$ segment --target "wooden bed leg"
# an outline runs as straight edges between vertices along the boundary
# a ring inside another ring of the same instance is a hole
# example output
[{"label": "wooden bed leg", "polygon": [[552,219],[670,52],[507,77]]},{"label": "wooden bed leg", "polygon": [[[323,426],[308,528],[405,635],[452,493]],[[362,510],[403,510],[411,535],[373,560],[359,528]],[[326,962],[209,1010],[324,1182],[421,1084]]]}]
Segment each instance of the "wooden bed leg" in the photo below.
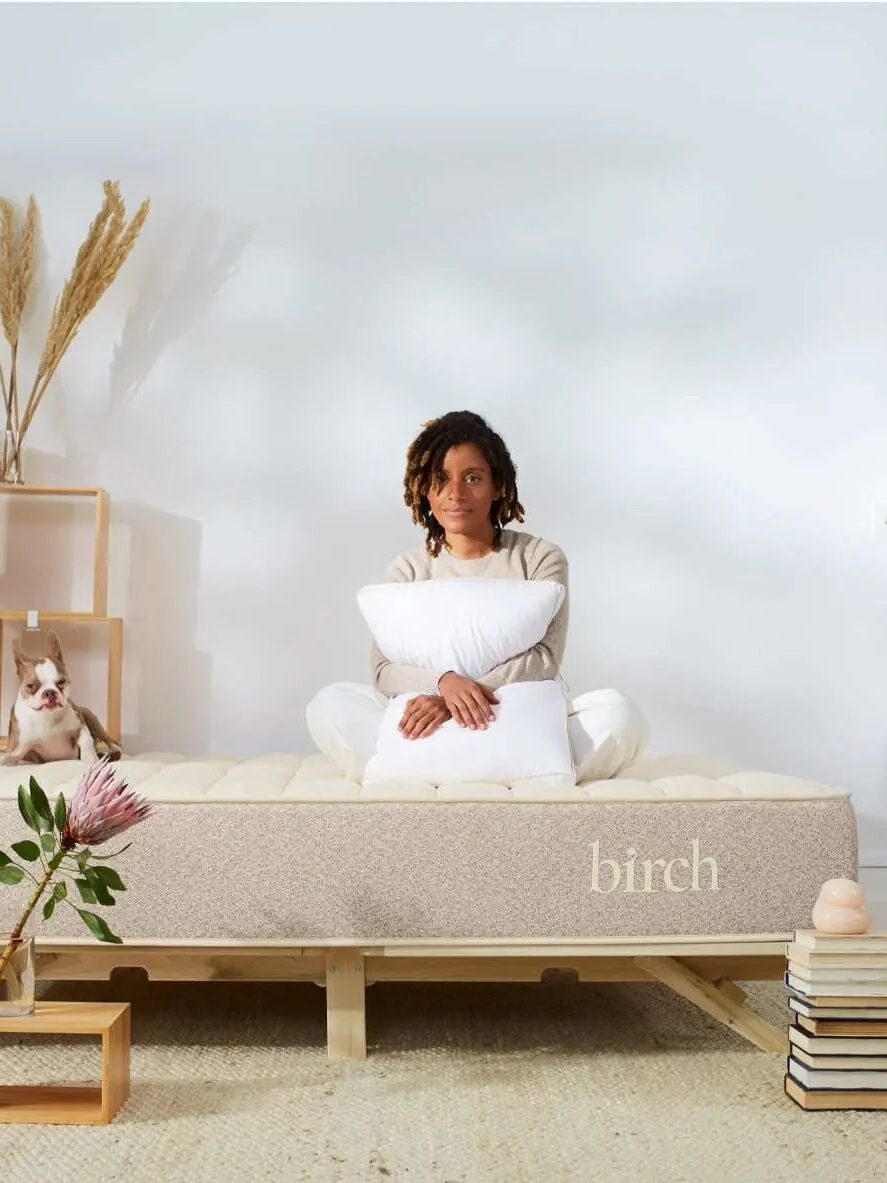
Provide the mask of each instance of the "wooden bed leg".
[{"label": "wooden bed leg", "polygon": [[764,1051],[788,1053],[788,1040],[786,1030],[776,1027],[749,1009],[745,1004],[745,994],[734,982],[722,978],[715,983],[701,977],[674,958],[662,956],[640,956],[632,959],[637,966]]},{"label": "wooden bed leg", "polygon": [[328,1054],[329,1060],[362,1059],[366,1057],[365,991],[364,957],[358,950],[346,948],[327,949],[326,958],[327,1024]]}]

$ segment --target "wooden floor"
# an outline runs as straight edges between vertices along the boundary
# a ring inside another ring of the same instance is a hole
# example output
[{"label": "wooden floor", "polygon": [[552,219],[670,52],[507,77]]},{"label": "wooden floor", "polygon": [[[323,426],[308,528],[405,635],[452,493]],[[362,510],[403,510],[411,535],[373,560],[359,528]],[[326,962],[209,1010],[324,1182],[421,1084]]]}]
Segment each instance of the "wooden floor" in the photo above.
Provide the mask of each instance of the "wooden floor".
[{"label": "wooden floor", "polygon": [[113,946],[73,940],[36,941],[37,969],[39,980],[106,980],[116,968],[142,968],[153,981],[309,981],[326,988],[328,1056],[334,1060],[366,1057],[366,987],[380,981],[528,982],[541,980],[547,972],[567,973],[583,982],[659,981],[762,1050],[788,1052],[787,1033],[752,1012],[737,981],[782,980],[791,933],[714,936],[600,939],[515,940],[382,939],[357,942],[346,939],[292,942],[278,941],[145,941]]}]

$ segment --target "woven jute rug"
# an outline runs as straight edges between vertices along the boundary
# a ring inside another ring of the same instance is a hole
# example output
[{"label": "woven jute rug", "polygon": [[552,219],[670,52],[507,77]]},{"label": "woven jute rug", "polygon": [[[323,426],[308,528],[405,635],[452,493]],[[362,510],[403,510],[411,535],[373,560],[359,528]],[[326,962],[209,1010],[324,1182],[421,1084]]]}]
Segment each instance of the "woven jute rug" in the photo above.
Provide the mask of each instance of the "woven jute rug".
[{"label": "woven jute rug", "polygon": [[[111,1125],[102,1127],[0,1126],[0,1178],[20,1183],[50,1179],[166,1183],[181,1180],[428,1180],[437,1183],[631,1179],[653,1182],[715,1180],[737,1183],[802,1179],[807,1183],[866,1183],[886,1176],[887,1114],[858,1112],[807,1113],[783,1095],[784,1056],[760,1052],[658,983],[584,984],[562,980],[533,984],[375,984],[368,989],[368,1059],[331,1064],[325,1056],[325,993],[311,984],[150,983],[130,972],[107,983],[58,983],[41,986],[41,998],[130,1000],[133,1007],[132,1096]],[[85,1038],[0,1035],[0,1082],[11,1083],[97,1079],[99,1043]],[[756,1009],[772,1022],[788,1023],[783,988],[774,982],[745,986]]]}]

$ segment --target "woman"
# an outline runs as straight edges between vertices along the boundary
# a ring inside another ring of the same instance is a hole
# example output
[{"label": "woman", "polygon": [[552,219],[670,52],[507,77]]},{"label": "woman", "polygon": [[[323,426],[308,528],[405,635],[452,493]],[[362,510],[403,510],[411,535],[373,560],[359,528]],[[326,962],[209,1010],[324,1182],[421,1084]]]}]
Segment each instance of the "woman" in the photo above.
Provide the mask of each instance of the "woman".
[{"label": "woman", "polygon": [[[531,534],[506,528],[510,520],[524,521],[524,510],[518,498],[515,466],[501,437],[477,414],[460,410],[429,421],[408,449],[403,496],[415,522],[425,527],[425,547],[396,556],[385,574],[388,581],[466,577],[552,580],[563,584],[567,592],[542,641],[475,680],[452,670],[434,670],[390,662],[373,642],[371,649],[372,686],[344,682],[325,687],[307,706],[306,723],[316,746],[349,776],[359,780],[375,746],[379,723],[389,697],[416,691],[407,703],[399,726],[406,739],[422,740],[451,718],[464,727],[485,729],[494,723],[495,690],[506,683],[557,679],[567,686],[559,672],[565,649],[569,610],[567,557],[559,547]],[[616,690],[600,690],[581,695],[570,703],[568,723],[578,781],[611,777],[642,753],[649,729],[637,708]]]}]

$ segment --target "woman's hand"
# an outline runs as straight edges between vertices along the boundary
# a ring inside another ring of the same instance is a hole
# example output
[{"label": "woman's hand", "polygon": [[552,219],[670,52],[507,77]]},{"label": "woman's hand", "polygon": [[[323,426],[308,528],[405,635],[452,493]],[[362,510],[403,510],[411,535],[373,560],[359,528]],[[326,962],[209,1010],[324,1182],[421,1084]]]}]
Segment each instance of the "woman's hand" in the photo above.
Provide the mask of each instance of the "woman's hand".
[{"label": "woman's hand", "polygon": [[437,695],[420,694],[407,702],[404,713],[398,727],[406,739],[418,738],[432,734],[438,727],[450,717],[450,712],[441,696]]},{"label": "woman's hand", "polygon": [[444,674],[439,681],[439,690],[451,716],[462,726],[485,729],[488,723],[496,719],[490,704],[498,704],[499,700],[493,691],[470,678],[451,671]]}]

